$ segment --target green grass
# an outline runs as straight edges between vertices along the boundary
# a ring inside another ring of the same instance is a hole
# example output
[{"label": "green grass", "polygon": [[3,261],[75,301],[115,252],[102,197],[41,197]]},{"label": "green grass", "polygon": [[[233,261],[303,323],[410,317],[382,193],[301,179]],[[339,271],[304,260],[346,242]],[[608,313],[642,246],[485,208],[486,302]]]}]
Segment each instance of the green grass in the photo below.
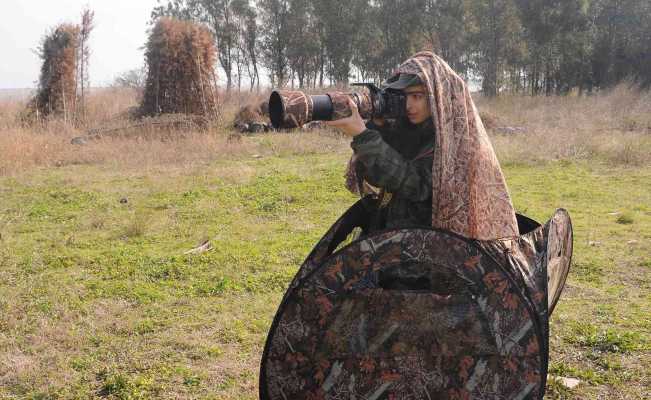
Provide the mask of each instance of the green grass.
[{"label": "green grass", "polygon": [[[326,155],[305,155],[222,162],[186,169],[176,167],[132,173],[85,164],[25,173],[15,178],[0,178],[0,399],[138,399],[161,398],[257,399],[257,370],[263,343],[280,298],[296,270],[313,245],[355,198],[342,187],[346,153]],[[517,210],[544,223],[558,206],[569,210],[575,229],[573,265],[567,286],[551,322],[551,373],[581,379],[584,383],[570,391],[551,380],[548,398],[642,398],[650,380],[651,355],[651,168],[623,169],[585,163],[561,162],[543,165],[504,165],[504,169]],[[209,238],[214,250],[193,256],[183,253]],[[234,163],[253,173],[230,175]]]}]

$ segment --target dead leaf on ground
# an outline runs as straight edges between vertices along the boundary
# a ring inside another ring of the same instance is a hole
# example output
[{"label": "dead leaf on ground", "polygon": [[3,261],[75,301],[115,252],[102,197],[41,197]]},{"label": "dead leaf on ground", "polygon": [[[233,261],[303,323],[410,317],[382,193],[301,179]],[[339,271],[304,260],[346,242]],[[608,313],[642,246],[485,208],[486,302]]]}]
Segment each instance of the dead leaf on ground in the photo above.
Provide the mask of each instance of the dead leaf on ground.
[{"label": "dead leaf on ground", "polygon": [[207,240],[203,242],[198,246],[192,249],[185,252],[184,253],[185,255],[192,254],[200,254],[208,251],[213,250],[213,247],[209,240]]}]

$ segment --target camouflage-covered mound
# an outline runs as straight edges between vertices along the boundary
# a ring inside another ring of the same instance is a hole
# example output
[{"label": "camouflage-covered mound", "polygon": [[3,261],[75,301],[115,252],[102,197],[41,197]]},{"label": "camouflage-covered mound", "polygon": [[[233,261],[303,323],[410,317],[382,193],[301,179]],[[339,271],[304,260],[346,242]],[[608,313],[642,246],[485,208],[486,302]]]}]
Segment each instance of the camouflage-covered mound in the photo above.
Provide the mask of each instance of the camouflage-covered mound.
[{"label": "camouflage-covered mound", "polygon": [[253,133],[258,132],[266,132],[272,129],[269,117],[268,100],[263,100],[247,104],[240,108],[235,116],[233,123],[233,127],[242,133],[247,132]]}]

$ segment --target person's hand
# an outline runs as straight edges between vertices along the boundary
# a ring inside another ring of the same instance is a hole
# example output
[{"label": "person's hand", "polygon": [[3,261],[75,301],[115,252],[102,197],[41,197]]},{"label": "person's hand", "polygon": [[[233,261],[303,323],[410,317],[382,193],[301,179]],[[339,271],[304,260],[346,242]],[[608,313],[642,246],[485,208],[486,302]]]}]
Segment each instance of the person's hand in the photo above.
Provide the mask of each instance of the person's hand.
[{"label": "person's hand", "polygon": [[364,122],[360,115],[356,104],[352,99],[348,99],[349,105],[352,112],[351,116],[342,119],[331,121],[325,121],[326,125],[334,127],[340,130],[347,136],[353,137],[361,133],[366,130],[366,126]]}]

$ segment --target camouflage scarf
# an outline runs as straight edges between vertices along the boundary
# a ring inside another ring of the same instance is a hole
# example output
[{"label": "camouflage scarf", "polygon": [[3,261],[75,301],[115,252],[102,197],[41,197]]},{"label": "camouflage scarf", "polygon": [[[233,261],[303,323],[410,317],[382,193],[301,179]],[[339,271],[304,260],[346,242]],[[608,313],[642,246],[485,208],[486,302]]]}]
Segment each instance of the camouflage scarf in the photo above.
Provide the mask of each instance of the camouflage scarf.
[{"label": "camouflage scarf", "polygon": [[[436,134],[432,171],[432,227],[448,230],[468,238],[487,240],[519,236],[514,210],[500,166],[468,89],[463,80],[442,59],[430,52],[420,52],[403,63],[395,73],[417,74],[428,90],[430,106]],[[350,191],[358,193],[354,155],[350,161],[346,175],[346,185]]]}]

